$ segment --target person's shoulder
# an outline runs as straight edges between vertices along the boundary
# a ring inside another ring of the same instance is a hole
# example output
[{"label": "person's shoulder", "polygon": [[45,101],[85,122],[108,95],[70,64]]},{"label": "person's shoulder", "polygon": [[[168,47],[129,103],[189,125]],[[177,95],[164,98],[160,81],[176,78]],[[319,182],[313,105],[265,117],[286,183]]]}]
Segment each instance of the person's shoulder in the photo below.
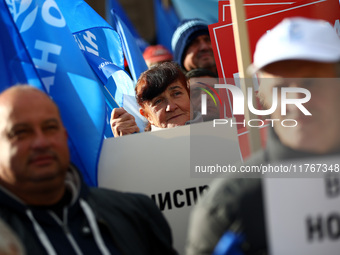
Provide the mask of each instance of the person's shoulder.
[{"label": "person's shoulder", "polygon": [[87,199],[92,208],[102,217],[114,227],[119,220],[120,226],[124,226],[124,232],[132,231],[131,233],[139,234],[144,233],[138,238],[147,243],[153,243],[152,248],[154,252],[148,254],[177,254],[172,245],[172,236],[170,228],[166,220],[154,201],[145,194],[124,192],[101,188],[90,188],[90,192]]},{"label": "person's shoulder", "polygon": [[156,205],[147,195],[140,193],[123,192],[110,189],[102,188],[90,188],[89,200],[95,203],[105,206],[124,208],[152,208],[152,209],[156,208]]},{"label": "person's shoulder", "polygon": [[97,187],[96,188],[92,187],[91,189],[90,187],[90,194],[92,194],[96,196],[100,196],[104,199],[108,199],[112,200],[115,199],[119,200],[136,201],[143,201],[151,199],[144,194],[140,193],[127,192],[119,191],[112,189]]},{"label": "person's shoulder", "polygon": [[214,180],[210,185],[209,191],[205,195],[202,200],[201,205],[205,207],[209,205],[211,208],[211,210],[215,210],[214,206],[215,207],[222,206],[226,204],[234,203],[243,196],[247,194],[247,193],[251,193],[254,189],[261,187],[261,180],[257,178],[236,178],[228,179],[220,178]]}]

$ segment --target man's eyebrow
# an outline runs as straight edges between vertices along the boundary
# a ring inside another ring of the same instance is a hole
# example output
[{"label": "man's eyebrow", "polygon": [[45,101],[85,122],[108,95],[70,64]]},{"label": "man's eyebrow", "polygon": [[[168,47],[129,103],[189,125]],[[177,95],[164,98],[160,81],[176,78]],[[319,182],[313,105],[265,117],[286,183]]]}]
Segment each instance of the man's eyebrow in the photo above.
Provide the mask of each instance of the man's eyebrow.
[{"label": "man's eyebrow", "polygon": [[48,119],[42,122],[45,124],[46,123],[54,123],[59,124],[60,121],[56,118],[52,118]]},{"label": "man's eyebrow", "polygon": [[24,122],[25,123],[18,123],[13,125],[10,130],[13,130],[18,128],[27,127],[29,126],[29,124]]},{"label": "man's eyebrow", "polygon": [[[44,124],[51,124],[51,123],[55,124],[59,124],[61,122],[56,118],[52,118],[45,120],[41,123]],[[30,123],[26,122],[19,122],[21,123],[17,123],[13,125],[12,130],[16,128],[25,127],[31,126],[30,125]]]}]

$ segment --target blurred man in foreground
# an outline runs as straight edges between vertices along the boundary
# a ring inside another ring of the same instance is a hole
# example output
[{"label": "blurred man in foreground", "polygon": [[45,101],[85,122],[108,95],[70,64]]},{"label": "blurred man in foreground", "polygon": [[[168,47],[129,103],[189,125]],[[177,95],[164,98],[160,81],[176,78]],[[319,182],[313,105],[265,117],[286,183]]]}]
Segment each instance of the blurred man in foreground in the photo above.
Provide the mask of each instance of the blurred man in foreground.
[{"label": "blurred man in foreground", "polygon": [[[288,104],[286,109],[287,115],[282,116],[280,102],[271,115],[271,119],[277,119],[273,128],[269,128],[266,149],[252,156],[246,165],[258,165],[290,159],[340,154],[340,116],[338,112],[340,108],[340,71],[340,40],[337,34],[330,24],[324,21],[301,18],[290,18],[283,21],[260,39],[257,44],[254,56],[253,71],[258,72],[260,80],[259,98],[266,109],[270,109],[274,100],[273,88],[277,88],[279,98],[283,95],[282,88],[304,88],[311,92],[311,98],[302,105],[312,114],[308,116],[301,111],[302,107],[297,107],[293,104]],[[266,237],[262,183],[261,179],[219,179],[214,182],[204,198],[193,211],[189,228],[187,254],[211,254],[222,236],[226,237],[232,248],[244,254],[267,254],[268,248]],[[294,127],[285,127],[280,124],[282,119],[294,119],[299,124]],[[304,93],[290,92],[288,98],[305,99]],[[223,254],[231,254],[229,249]]]},{"label": "blurred man in foreground", "polygon": [[76,167],[70,164],[69,151],[67,140],[67,132],[64,127],[57,107],[46,94],[30,86],[13,86],[0,94],[0,160],[0,216],[13,230],[22,242],[28,254],[176,254],[172,247],[171,234],[168,224],[152,200],[143,195],[124,193],[96,188],[90,188],[85,185]]}]

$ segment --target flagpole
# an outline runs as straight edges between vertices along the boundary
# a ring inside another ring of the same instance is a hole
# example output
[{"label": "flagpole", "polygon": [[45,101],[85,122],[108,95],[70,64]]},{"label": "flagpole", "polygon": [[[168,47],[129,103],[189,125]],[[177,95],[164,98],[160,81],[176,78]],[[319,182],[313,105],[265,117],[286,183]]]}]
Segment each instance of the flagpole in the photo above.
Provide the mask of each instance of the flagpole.
[{"label": "flagpole", "polygon": [[[240,80],[241,87],[245,98],[244,102],[245,104],[245,112],[244,117],[247,124],[250,119],[257,119],[257,116],[249,111],[247,101],[248,103],[248,95],[247,91],[249,87],[253,88],[252,77],[247,73],[247,69],[251,63],[249,42],[247,26],[245,20],[245,13],[243,3],[245,2],[242,0],[230,0],[231,15],[232,19],[237,61]],[[259,129],[255,127],[250,127],[247,125],[250,148],[251,154],[261,149],[261,145]],[[252,94],[253,100],[253,103],[257,103],[253,92]]]}]

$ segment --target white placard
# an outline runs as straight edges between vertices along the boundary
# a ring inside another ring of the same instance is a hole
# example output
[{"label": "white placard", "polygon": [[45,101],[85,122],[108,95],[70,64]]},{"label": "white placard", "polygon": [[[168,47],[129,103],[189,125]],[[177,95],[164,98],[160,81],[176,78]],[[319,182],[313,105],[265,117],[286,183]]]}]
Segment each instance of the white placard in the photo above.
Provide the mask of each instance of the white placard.
[{"label": "white placard", "polygon": [[[338,170],[340,160],[335,158],[327,162],[328,167],[333,169],[333,173],[329,172],[323,174],[324,178],[267,178],[264,180],[265,188],[265,196],[267,231],[272,255],[296,255],[305,254],[314,255],[327,254],[332,255],[339,254],[340,250],[340,177],[339,172],[334,172],[336,166]],[[317,160],[314,162],[309,162],[306,164],[318,164]],[[293,163],[299,165],[301,163]]]},{"label": "white placard", "polygon": [[105,139],[103,144],[98,173],[98,186],[123,191],[144,193],[155,198],[157,203],[161,208],[171,227],[174,239],[174,245],[178,252],[183,254],[187,232],[189,214],[194,204],[194,197],[199,198],[199,192],[205,190],[205,185],[209,185],[213,177],[207,173],[193,177],[190,172],[190,166],[193,165],[190,148],[194,142],[195,146],[199,146],[199,152],[210,158],[222,158],[231,164],[241,161],[236,128],[231,128],[226,125],[214,128],[212,122],[205,122],[188,126],[130,135],[123,137]]}]

